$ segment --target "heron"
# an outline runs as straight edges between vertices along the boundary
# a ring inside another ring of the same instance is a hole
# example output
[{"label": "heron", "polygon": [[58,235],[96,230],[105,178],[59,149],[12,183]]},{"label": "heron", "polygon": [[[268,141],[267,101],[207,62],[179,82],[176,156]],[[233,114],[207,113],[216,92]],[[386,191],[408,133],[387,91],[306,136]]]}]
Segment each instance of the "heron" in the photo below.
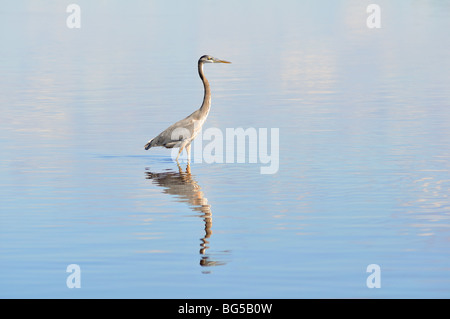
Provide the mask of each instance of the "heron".
[{"label": "heron", "polygon": [[183,150],[186,148],[188,164],[190,161],[190,157],[191,143],[196,137],[203,125],[209,113],[211,104],[211,96],[210,85],[203,72],[203,65],[206,63],[231,63],[231,62],[223,60],[207,55],[202,55],[198,61],[198,72],[204,86],[204,97],[201,107],[185,118],[171,125],[157,136],[150,140],[145,146],[145,150],[158,146],[168,148],[180,147],[176,160],[178,163],[178,159]]}]

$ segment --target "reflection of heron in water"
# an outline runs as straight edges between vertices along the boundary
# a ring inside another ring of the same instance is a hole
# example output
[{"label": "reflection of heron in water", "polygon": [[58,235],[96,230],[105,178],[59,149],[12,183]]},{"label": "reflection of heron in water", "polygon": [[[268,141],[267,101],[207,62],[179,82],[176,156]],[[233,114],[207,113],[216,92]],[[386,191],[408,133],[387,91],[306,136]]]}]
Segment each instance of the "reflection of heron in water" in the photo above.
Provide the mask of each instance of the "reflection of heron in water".
[{"label": "reflection of heron in water", "polygon": [[209,243],[208,239],[212,233],[211,227],[212,225],[212,215],[211,208],[199,185],[197,183],[192,177],[189,164],[186,168],[186,172],[183,171],[178,163],[178,172],[171,170],[160,173],[146,172],[146,178],[152,180],[154,184],[165,188],[164,193],[175,195],[183,202],[187,202],[192,210],[193,210],[202,214],[199,216],[203,218],[205,225],[205,234],[203,238],[201,238],[201,245],[200,253],[202,256],[200,262],[200,266],[212,266],[223,265],[224,262],[210,260],[210,256],[206,255],[206,251],[209,247]]}]

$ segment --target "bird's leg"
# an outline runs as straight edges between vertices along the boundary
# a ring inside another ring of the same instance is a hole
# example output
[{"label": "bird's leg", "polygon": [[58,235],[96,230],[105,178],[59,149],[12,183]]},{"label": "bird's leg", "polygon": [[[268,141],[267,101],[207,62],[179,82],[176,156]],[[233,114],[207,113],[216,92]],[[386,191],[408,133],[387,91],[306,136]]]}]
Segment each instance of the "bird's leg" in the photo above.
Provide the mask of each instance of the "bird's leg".
[{"label": "bird's leg", "polygon": [[183,173],[182,169],[179,163],[177,161],[177,165],[179,170],[179,174],[182,175]]},{"label": "bird's leg", "polygon": [[187,162],[189,166],[190,163],[191,147],[191,145],[190,143],[187,147],[186,145],[187,157]]},{"label": "bird's leg", "polygon": [[181,145],[176,159],[176,160],[178,164],[178,161],[179,157],[182,152],[184,148],[184,145]]},{"label": "bird's leg", "polygon": [[191,148],[191,144],[190,144],[186,147],[187,157],[187,162],[186,173],[189,174],[191,173],[190,168],[190,162]]}]

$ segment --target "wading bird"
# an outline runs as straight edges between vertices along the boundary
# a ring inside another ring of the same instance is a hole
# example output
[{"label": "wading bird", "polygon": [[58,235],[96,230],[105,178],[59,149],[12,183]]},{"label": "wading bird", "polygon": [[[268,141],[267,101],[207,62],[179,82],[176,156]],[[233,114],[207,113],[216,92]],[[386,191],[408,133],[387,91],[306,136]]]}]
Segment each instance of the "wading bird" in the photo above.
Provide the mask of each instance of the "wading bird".
[{"label": "wading bird", "polygon": [[160,146],[170,148],[179,147],[178,155],[176,159],[177,161],[182,151],[186,148],[188,161],[190,163],[190,153],[191,143],[196,137],[208,116],[211,104],[211,96],[210,85],[203,72],[203,67],[204,63],[232,63],[227,61],[221,60],[208,55],[203,55],[198,62],[198,72],[204,86],[204,95],[203,102],[200,108],[185,118],[173,124],[157,136],[149,141],[145,146],[145,151],[152,147]]}]

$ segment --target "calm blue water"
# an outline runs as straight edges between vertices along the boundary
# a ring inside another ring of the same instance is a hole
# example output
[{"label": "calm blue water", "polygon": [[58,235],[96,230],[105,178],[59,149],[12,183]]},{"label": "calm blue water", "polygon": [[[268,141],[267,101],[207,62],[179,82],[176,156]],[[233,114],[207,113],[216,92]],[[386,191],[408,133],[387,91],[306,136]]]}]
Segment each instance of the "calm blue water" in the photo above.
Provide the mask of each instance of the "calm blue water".
[{"label": "calm blue water", "polygon": [[[5,3],[0,6],[0,219],[0,297],[5,298],[393,298],[450,298],[450,41],[450,3],[444,2],[377,1],[381,9],[381,29],[368,29],[365,1],[231,1],[225,6],[213,1],[166,2],[81,1],[81,29],[69,29],[66,25],[68,3],[53,1],[25,1]],[[195,62],[205,53],[234,62],[204,66],[213,91],[213,106],[204,128],[279,128],[279,171],[273,175],[260,174],[261,163],[192,163],[189,171],[172,161],[169,149],[142,150],[146,142],[174,122],[186,116],[200,106],[203,92]],[[381,270],[381,288],[368,288],[366,266],[377,263]],[[66,286],[68,264],[81,266],[81,289]]]}]

